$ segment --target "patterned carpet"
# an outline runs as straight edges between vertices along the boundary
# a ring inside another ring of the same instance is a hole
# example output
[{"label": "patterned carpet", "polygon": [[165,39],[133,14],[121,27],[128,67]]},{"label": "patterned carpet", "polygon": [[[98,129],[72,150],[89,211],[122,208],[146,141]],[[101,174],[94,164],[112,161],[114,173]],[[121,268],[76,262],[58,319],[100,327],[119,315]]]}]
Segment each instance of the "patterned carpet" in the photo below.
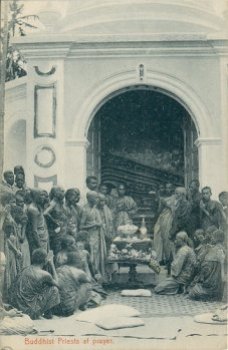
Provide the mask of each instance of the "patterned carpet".
[{"label": "patterned carpet", "polygon": [[136,308],[137,310],[141,312],[142,317],[151,317],[158,316],[163,317],[167,316],[194,315],[204,313],[212,312],[222,304],[218,302],[206,302],[194,301],[187,299],[185,295],[172,295],[174,296],[157,295],[152,292],[152,297],[122,297],[119,291],[115,292],[110,292],[107,298],[102,304],[108,304],[112,303],[123,304]]}]

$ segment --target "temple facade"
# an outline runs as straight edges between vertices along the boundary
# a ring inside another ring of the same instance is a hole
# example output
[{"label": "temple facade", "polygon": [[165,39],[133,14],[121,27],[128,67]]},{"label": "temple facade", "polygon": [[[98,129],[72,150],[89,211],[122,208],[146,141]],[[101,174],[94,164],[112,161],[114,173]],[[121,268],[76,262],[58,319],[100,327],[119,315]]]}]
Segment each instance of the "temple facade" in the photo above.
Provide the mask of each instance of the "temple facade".
[{"label": "temple facade", "polygon": [[50,188],[53,184],[84,189],[86,175],[96,175],[101,180],[115,184],[119,181],[125,181],[135,196],[142,196],[162,182],[172,182],[176,185],[188,184],[191,179],[199,178],[201,186],[212,186],[214,196],[227,188],[228,169],[228,57],[227,12],[217,14],[212,1],[144,0],[79,0],[66,2],[64,16],[54,6],[54,1],[46,2],[46,6],[39,13],[42,29],[24,37],[15,38],[14,43],[23,53],[27,61],[27,76],[6,83],[5,158],[5,169],[20,163],[26,168],[28,186]]}]

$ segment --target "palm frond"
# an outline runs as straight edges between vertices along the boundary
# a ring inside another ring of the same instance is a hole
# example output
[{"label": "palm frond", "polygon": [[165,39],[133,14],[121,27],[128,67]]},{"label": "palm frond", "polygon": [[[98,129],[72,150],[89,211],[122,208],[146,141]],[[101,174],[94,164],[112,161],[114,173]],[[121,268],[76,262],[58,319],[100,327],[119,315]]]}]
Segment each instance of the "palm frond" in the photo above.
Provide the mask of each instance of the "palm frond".
[{"label": "palm frond", "polygon": [[21,16],[17,19],[23,19],[21,20],[27,19],[28,20],[32,19],[37,20],[39,19],[39,16],[37,15],[24,15],[26,16]]},{"label": "palm frond", "polygon": [[20,6],[18,7],[20,11],[21,12],[22,12],[24,8],[24,4],[20,4],[22,5],[18,5]]},{"label": "palm frond", "polygon": [[37,29],[37,26],[31,24],[26,22],[22,22],[21,21],[20,26],[23,26],[31,28]]}]

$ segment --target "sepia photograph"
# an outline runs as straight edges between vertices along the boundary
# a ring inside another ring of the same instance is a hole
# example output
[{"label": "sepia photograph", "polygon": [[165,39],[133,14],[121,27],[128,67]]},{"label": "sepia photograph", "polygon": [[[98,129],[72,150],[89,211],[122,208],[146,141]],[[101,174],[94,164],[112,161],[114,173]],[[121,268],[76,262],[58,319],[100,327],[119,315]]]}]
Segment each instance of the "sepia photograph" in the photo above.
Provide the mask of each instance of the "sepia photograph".
[{"label": "sepia photograph", "polygon": [[227,254],[228,234],[228,0],[0,0],[1,26],[0,115],[0,350],[72,350],[123,350],[228,350]]}]

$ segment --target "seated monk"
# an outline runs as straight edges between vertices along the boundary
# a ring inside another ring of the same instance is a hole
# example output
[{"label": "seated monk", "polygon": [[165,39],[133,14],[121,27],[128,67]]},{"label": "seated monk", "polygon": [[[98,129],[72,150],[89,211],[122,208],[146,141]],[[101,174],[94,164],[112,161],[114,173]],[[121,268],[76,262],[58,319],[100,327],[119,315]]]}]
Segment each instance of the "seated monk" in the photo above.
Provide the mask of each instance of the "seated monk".
[{"label": "seated monk", "polygon": [[0,335],[11,335],[28,334],[32,332],[33,330],[33,321],[27,315],[23,315],[22,312],[16,309],[10,309],[10,305],[4,305],[2,301],[2,293],[4,281],[4,274],[6,266],[6,258],[4,253],[0,251]]},{"label": "seated monk", "polygon": [[88,301],[89,301],[91,292],[91,284],[89,279],[86,274],[83,270],[78,268],[78,265],[80,268],[80,262],[81,258],[79,254],[74,252],[72,252],[67,255],[68,258],[66,264],[61,266],[57,268],[57,273],[59,282],[60,290],[60,304],[55,308],[54,313],[59,316],[70,316],[78,309],[84,310]]},{"label": "seated monk", "polygon": [[76,245],[75,238],[72,236],[68,235],[64,235],[62,238],[61,243],[61,249],[55,256],[55,266],[58,267],[65,264],[67,260],[67,254],[70,252],[77,252],[78,250],[77,246]]},{"label": "seated monk", "polygon": [[88,244],[86,239],[88,235],[89,234],[85,231],[80,231],[78,236],[77,247],[81,258],[82,268],[87,275],[87,276],[91,282],[95,274],[94,273],[93,268],[90,257],[89,248],[89,244]]},{"label": "seated monk", "polygon": [[89,248],[86,238],[88,234],[86,231],[80,231],[79,235],[78,236],[77,246],[79,251],[81,268],[86,274],[92,285],[92,298],[95,302],[94,301],[95,306],[97,304],[95,300],[96,299],[96,294],[98,294],[102,297],[106,297],[108,295],[105,291],[102,286],[103,279],[102,278],[99,274],[95,274],[93,268],[90,257]]},{"label": "seated monk", "polygon": [[31,261],[32,265],[22,270],[16,279],[10,294],[10,298],[12,305],[31,317],[33,319],[37,319],[42,315],[46,318],[52,318],[52,308],[60,303],[56,271],[54,267],[52,256],[49,260],[53,275],[43,270],[48,261],[48,256],[44,249],[39,248],[33,251]]},{"label": "seated monk", "polygon": [[211,245],[201,264],[200,270],[196,279],[195,280],[195,285],[189,289],[189,298],[197,300],[221,300],[223,292],[224,282],[224,270],[225,254],[225,250],[223,246],[224,238],[224,232],[220,230],[216,230],[212,235],[211,240]]},{"label": "seated monk", "polygon": [[208,251],[209,247],[208,236],[207,238],[206,232],[202,229],[197,229],[194,234],[194,242],[196,246],[195,248],[195,252],[197,261],[197,266],[199,266],[200,267]]},{"label": "seated monk", "polygon": [[2,294],[4,282],[4,274],[6,267],[6,257],[4,253],[2,252],[0,252],[0,320],[3,320],[5,316],[12,317],[16,317],[17,315],[21,315],[21,312],[15,309],[11,309],[7,311],[3,303],[2,298]]},{"label": "seated monk", "polygon": [[155,293],[167,295],[176,294],[188,286],[193,276],[196,263],[196,259],[195,254],[192,248],[188,246],[189,239],[187,233],[183,231],[177,233],[175,243],[177,250],[175,257],[171,265],[171,277],[169,277],[164,281],[158,284],[155,289]]}]

